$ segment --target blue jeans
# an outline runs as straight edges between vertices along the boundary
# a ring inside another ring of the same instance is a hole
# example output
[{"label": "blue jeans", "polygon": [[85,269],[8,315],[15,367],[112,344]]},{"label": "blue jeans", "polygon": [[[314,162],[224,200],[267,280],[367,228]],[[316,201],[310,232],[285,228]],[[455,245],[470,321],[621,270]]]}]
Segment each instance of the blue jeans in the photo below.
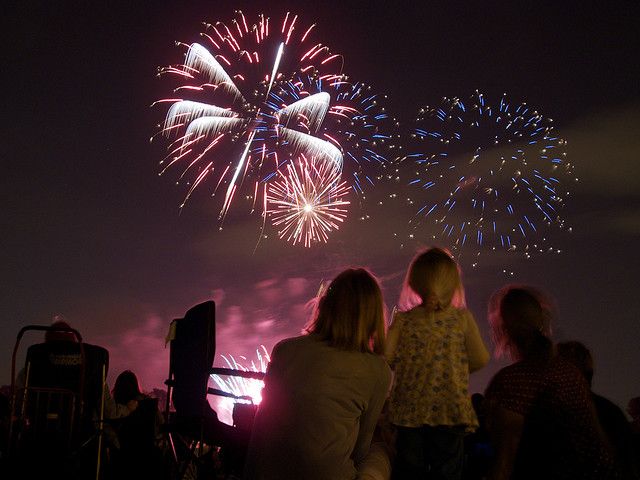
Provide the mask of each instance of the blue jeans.
[{"label": "blue jeans", "polygon": [[392,479],[397,480],[424,479],[443,480],[459,480],[462,474],[463,460],[463,452],[464,427],[458,426],[425,426],[413,428],[407,427],[397,427],[398,434],[396,443],[397,455],[393,466]]}]

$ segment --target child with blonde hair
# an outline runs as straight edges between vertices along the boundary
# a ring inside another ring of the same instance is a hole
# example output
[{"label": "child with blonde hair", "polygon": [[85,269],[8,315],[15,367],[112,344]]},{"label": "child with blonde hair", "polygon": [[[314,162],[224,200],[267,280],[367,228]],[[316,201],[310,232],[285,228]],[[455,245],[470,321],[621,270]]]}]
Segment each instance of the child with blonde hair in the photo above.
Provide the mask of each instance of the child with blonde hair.
[{"label": "child with blonde hair", "polygon": [[473,315],[465,307],[464,292],[458,265],[447,252],[439,248],[431,248],[417,255],[410,265],[401,296],[401,311],[397,312],[388,333],[386,355],[394,374],[394,382],[389,402],[388,415],[390,422],[397,427],[396,457],[392,478],[403,479],[422,478],[461,479],[463,457],[463,438],[465,433],[474,430],[479,425],[468,394],[469,374],[485,366],[489,360],[489,354],[483,342]]}]

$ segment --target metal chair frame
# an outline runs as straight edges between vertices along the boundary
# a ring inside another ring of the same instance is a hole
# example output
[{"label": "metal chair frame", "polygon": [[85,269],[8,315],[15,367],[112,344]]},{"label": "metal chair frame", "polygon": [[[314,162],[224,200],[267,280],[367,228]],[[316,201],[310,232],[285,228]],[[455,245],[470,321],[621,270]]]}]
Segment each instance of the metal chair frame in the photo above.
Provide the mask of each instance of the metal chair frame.
[{"label": "metal chair frame", "polygon": [[[70,442],[77,430],[79,421],[82,417],[85,409],[84,398],[86,368],[86,357],[84,344],[80,333],[73,328],[57,326],[29,325],[20,329],[13,349],[11,365],[11,399],[10,403],[11,417],[8,432],[8,450],[7,455],[10,460],[15,455],[14,444],[19,444],[26,419],[26,409],[31,396],[35,395],[38,403],[41,394],[57,394],[63,397],[68,396],[71,400],[71,407],[69,441]],[[25,373],[25,382],[23,387],[19,389],[16,384],[16,361],[20,345],[24,335],[27,331],[64,332],[73,334],[79,346],[80,358],[79,387],[77,391],[52,387],[31,387],[30,382],[31,364],[27,361]],[[104,414],[104,390],[106,383],[106,365],[102,365],[102,388],[100,392],[100,403],[98,415],[98,426],[96,434],[79,446],[75,453],[81,450],[92,440],[97,436],[98,441],[95,479],[99,480],[101,472],[101,458],[103,438]],[[16,411],[19,391],[23,392],[19,415]],[[21,427],[20,431],[16,432],[16,427]]]}]

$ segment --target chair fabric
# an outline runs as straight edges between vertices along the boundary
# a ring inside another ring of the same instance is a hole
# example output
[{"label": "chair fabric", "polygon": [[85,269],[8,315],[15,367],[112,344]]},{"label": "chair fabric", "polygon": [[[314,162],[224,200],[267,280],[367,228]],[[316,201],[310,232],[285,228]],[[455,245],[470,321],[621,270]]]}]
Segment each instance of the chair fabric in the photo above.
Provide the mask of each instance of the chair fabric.
[{"label": "chair fabric", "polygon": [[171,365],[170,369],[174,380],[172,400],[178,416],[201,416],[205,414],[208,406],[206,399],[209,374],[214,361],[216,336],[215,335],[215,304],[212,300],[197,305],[188,310],[184,318],[175,320],[175,337],[171,342],[170,359]]},{"label": "chair fabric", "polygon": [[26,478],[35,478],[45,474],[53,478],[83,478],[95,470],[98,441],[91,441],[97,439],[100,431],[98,421],[103,394],[103,367],[105,375],[108,368],[109,351],[99,346],[62,341],[36,344],[29,347],[26,355],[25,382],[19,397],[22,405],[16,411],[20,419],[14,440],[15,457],[23,465],[19,473]]},{"label": "chair fabric", "polygon": [[[29,366],[29,388],[48,389],[63,389],[78,395],[83,391],[83,416],[86,417],[95,413],[99,408],[103,392],[102,377],[102,366],[108,373],[109,356],[107,350],[100,346],[70,342],[50,342],[31,345],[27,351],[26,361]],[[84,352],[84,362],[82,357]]]}]

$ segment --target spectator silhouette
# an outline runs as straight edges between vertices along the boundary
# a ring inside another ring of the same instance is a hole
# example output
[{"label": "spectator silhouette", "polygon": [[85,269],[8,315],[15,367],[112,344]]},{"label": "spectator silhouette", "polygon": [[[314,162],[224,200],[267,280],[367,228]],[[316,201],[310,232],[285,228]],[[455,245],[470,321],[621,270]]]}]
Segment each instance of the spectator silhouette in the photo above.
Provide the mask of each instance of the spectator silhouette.
[{"label": "spectator silhouette", "polygon": [[500,370],[491,381],[486,392],[487,424],[497,455],[489,474],[488,479],[562,479],[573,478],[601,480],[618,478],[611,452],[598,422],[587,382],[575,367],[557,355],[550,339],[550,310],[548,302],[539,292],[529,287],[507,286],[493,295],[489,304],[489,320],[497,354],[507,353],[514,363]]},{"label": "spectator silhouette", "polygon": [[465,433],[474,431],[479,424],[468,394],[469,374],[485,366],[490,357],[483,342],[473,315],[465,308],[464,293],[458,266],[448,253],[438,248],[432,248],[415,256],[409,268],[401,297],[403,311],[396,313],[389,331],[386,355],[394,372],[394,383],[389,402],[389,421],[397,427],[398,433],[396,445],[397,452],[392,477],[399,479],[458,479],[462,476]]},{"label": "spectator silhouette", "polygon": [[[632,445],[633,432],[623,411],[610,400],[591,391],[591,395],[600,424],[613,448],[621,470],[626,478],[637,478],[638,472],[635,456]],[[557,347],[558,355],[577,367],[583,375],[591,389],[594,370],[593,358],[588,348],[582,343],[575,341],[558,343]]]},{"label": "spectator silhouette", "polygon": [[136,376],[131,370],[126,370],[117,377],[112,394],[113,400],[124,413],[114,424],[117,435],[119,447],[113,453],[115,478],[125,479],[154,478],[160,478],[163,473],[162,453],[156,444],[162,419],[158,409],[158,401],[142,393]]},{"label": "spectator silhouette", "polygon": [[[348,269],[334,279],[318,302],[308,334],[284,340],[274,347],[266,375],[262,401],[256,414],[245,472],[245,479],[303,479],[308,480],[355,479],[361,467],[370,472],[357,478],[381,478],[390,471],[389,460],[380,456],[380,450],[370,449],[372,437],[389,388],[391,373],[383,357],[384,345],[384,320],[382,296],[378,283],[365,269]],[[387,472],[370,471],[373,463]]]}]

